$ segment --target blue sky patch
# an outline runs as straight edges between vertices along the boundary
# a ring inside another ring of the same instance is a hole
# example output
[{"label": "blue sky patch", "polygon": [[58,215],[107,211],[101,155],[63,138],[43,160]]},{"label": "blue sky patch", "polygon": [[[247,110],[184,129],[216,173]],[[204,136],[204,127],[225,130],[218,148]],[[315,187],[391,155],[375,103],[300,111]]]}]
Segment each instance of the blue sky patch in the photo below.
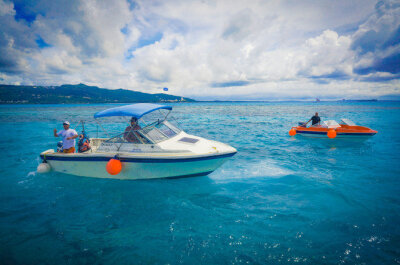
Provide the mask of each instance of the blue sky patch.
[{"label": "blue sky patch", "polygon": [[128,33],[128,25],[126,25],[120,30],[123,34],[127,35]]},{"label": "blue sky patch", "polygon": [[163,35],[163,33],[159,32],[157,32],[153,35],[148,37],[144,37],[139,39],[138,44],[136,48],[140,48],[146,46],[151,45],[162,39]]},{"label": "blue sky patch", "polygon": [[[134,58],[133,52],[138,49],[146,46],[151,45],[162,39],[163,35],[161,32],[157,32],[157,33],[149,37],[143,37],[139,39],[138,44],[129,48],[125,53],[125,59],[129,60],[133,58]],[[127,34],[127,30],[125,26],[121,31],[122,33]]]},{"label": "blue sky patch", "polygon": [[396,74],[398,75],[386,76],[369,76],[361,78],[360,81],[365,82],[386,82],[394,80],[400,79],[400,74]]},{"label": "blue sky patch", "polygon": [[248,81],[230,81],[228,82],[216,82],[211,84],[212,87],[232,87],[241,86],[245,86],[251,83]]},{"label": "blue sky patch", "polygon": [[51,45],[47,43],[39,36],[35,41],[36,41],[36,42],[40,49],[41,48],[51,47]]},{"label": "blue sky patch", "polygon": [[137,48],[130,48],[129,50],[128,48],[128,52],[127,50],[124,55],[125,55],[125,59],[128,60],[129,60],[135,57],[133,53],[136,49]]},{"label": "blue sky patch", "polygon": [[316,76],[312,76],[309,78],[316,79],[329,79],[344,80],[348,80],[349,78],[349,76],[347,74],[340,71],[336,71],[329,74],[320,75]]},{"label": "blue sky patch", "polygon": [[129,7],[130,11],[134,10],[138,5],[135,1],[131,0],[127,0]]},{"label": "blue sky patch", "polygon": [[28,22],[28,23],[32,23],[36,18],[37,14],[29,10],[28,6],[22,1],[14,1],[14,10],[16,11],[15,18],[17,21],[22,20],[24,20]]}]

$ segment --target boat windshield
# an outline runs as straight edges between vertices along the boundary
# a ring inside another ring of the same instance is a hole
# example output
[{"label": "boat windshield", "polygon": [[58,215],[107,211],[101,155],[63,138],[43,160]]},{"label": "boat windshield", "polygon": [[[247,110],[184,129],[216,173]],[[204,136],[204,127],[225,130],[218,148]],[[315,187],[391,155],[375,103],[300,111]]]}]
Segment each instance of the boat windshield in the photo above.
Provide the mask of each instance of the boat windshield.
[{"label": "boat windshield", "polygon": [[350,126],[356,126],[356,124],[352,121],[348,119],[343,118],[341,121],[343,125],[344,124]]},{"label": "boat windshield", "polygon": [[177,127],[165,119],[164,121],[160,122],[156,122],[147,126],[140,131],[142,132],[145,137],[149,139],[153,142],[156,143],[167,140],[168,139],[178,134],[181,130]]},{"label": "boat windshield", "polygon": [[326,120],[328,121],[324,121],[324,127],[331,128],[333,129],[341,127],[335,120]]},{"label": "boat windshield", "polygon": [[146,125],[142,128],[137,130],[126,131],[115,136],[104,142],[115,143],[125,143],[148,144],[152,144],[161,142],[166,140],[178,134],[181,130],[177,126],[166,120],[161,121],[156,121],[150,124]]}]

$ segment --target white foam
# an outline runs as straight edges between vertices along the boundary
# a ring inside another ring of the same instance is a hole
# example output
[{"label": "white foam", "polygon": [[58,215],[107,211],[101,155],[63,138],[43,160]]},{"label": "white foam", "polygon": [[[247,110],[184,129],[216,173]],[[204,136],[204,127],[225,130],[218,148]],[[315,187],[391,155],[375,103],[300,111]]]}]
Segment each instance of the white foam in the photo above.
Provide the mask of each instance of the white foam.
[{"label": "white foam", "polygon": [[28,173],[27,176],[27,177],[34,176],[36,175],[36,171],[32,171]]},{"label": "white foam", "polygon": [[292,174],[293,173],[292,171],[282,167],[278,166],[274,160],[263,160],[259,162],[254,164],[249,164],[250,167],[251,165],[251,176],[258,177],[266,177],[264,176],[277,178]]},{"label": "white foam", "polygon": [[292,174],[293,172],[283,167],[278,166],[274,160],[267,159],[256,162],[247,163],[245,167],[229,167],[228,165],[222,168],[211,175],[211,178],[216,179],[229,179],[250,178],[257,178],[261,177],[274,178],[280,178]]},{"label": "white foam", "polygon": [[36,171],[32,171],[28,173],[23,180],[18,181],[18,183],[19,185],[23,185],[30,182],[32,179],[32,177],[36,176]]}]

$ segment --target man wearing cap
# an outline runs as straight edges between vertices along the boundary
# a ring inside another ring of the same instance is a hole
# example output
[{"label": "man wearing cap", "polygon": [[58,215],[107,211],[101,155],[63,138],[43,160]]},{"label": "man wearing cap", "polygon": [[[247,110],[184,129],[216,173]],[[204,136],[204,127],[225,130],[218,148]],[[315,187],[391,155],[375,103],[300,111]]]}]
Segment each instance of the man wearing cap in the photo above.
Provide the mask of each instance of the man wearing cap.
[{"label": "man wearing cap", "polygon": [[137,143],[141,142],[139,140],[139,138],[141,139],[140,135],[135,131],[142,129],[141,128],[137,123],[137,119],[134,117],[132,117],[130,121],[131,123],[131,125],[127,127],[126,128],[124,134],[124,139],[129,142]]},{"label": "man wearing cap", "polygon": [[66,153],[74,153],[75,151],[75,138],[79,137],[78,136],[77,132],[73,129],[70,129],[70,124],[68,121],[64,121],[63,124],[64,130],[57,132],[57,129],[54,129],[54,136],[57,137],[62,136],[63,138],[63,152]]}]

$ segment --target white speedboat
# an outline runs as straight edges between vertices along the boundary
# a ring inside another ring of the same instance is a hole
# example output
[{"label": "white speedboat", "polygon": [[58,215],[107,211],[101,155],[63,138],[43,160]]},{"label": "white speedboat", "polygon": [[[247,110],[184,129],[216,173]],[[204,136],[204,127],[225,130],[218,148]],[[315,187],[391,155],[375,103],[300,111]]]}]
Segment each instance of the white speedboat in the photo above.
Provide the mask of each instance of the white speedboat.
[{"label": "white speedboat", "polygon": [[[126,131],[112,138],[90,138],[91,149],[85,152],[68,154],[56,152],[52,149],[42,152],[40,156],[44,163],[38,166],[42,166],[41,171],[51,170],[68,174],[88,177],[126,179],[141,179],[164,178],[198,176],[210,174],[238,151],[234,148],[223,143],[188,134],[183,131],[167,119],[172,107],[163,105],[141,103],[112,108],[94,114],[94,118],[121,116],[135,117],[143,124],[142,128],[133,132],[137,141],[133,142],[125,139]],[[147,124],[142,117],[157,110],[161,112],[167,112],[161,118]],[[110,172],[108,166],[116,160],[121,167],[115,172]]]}]

